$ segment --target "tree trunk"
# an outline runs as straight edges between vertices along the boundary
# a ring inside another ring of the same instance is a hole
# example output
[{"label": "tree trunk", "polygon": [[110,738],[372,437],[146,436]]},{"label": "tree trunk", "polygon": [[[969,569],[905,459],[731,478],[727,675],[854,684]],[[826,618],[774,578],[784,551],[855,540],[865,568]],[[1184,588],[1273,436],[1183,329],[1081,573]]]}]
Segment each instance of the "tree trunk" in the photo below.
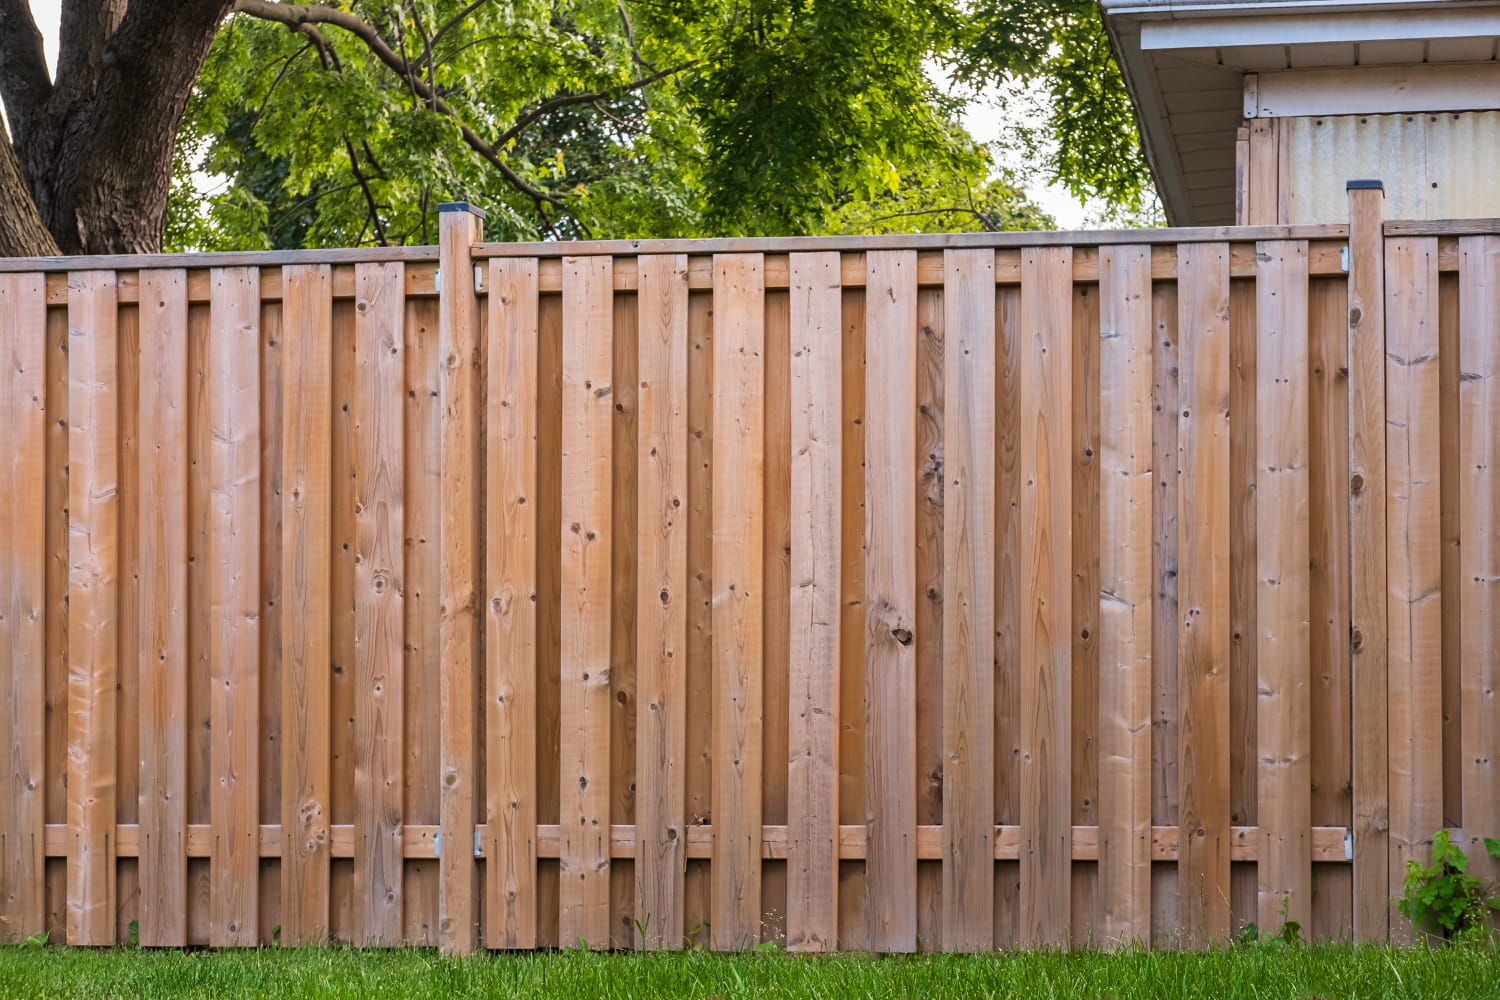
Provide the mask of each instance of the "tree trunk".
[{"label": "tree trunk", "polygon": [[[233,0],[71,0],[65,5],[56,84],[37,78],[34,64],[28,73],[0,73],[16,141],[0,143],[0,255],[159,253],[163,238],[175,143],[186,105],[218,26]],[[9,54],[13,63],[36,62],[30,46],[9,46],[0,38],[0,70]],[[0,0],[12,20],[19,19],[14,0]]]},{"label": "tree trunk", "polygon": [[42,222],[8,136],[0,125],[0,257],[23,257],[56,255],[59,251],[58,245]]}]

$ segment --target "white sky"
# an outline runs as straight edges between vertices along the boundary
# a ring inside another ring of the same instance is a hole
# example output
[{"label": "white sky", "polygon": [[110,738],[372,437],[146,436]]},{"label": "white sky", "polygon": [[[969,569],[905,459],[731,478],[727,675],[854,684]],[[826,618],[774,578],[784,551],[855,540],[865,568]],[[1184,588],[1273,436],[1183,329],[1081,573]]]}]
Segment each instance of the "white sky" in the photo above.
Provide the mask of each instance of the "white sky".
[{"label": "white sky", "polygon": [[[1042,209],[1052,215],[1062,229],[1081,229],[1091,208],[1077,201],[1064,189],[1046,184],[1041,176],[1026,177],[1029,195]],[[970,101],[963,117],[965,126],[974,137],[984,142],[992,142],[1002,137],[1003,123],[997,101],[997,91],[992,88],[978,94]],[[30,0],[33,16],[45,39],[49,66],[55,64],[61,0]],[[1012,145],[999,150],[1003,165],[1024,175],[1027,167],[1024,151]]]}]

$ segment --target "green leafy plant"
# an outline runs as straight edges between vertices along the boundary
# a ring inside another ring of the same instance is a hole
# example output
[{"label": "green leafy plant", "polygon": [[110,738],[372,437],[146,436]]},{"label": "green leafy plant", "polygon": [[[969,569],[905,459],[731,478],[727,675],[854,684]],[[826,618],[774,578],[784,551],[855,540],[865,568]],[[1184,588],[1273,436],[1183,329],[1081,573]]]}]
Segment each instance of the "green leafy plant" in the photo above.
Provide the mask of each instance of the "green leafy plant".
[{"label": "green leafy plant", "polygon": [[1244,946],[1262,948],[1270,950],[1282,950],[1299,946],[1303,943],[1301,923],[1290,917],[1290,896],[1283,896],[1280,913],[1283,920],[1275,933],[1263,935],[1255,922],[1248,922],[1242,927],[1237,936],[1237,943]]},{"label": "green leafy plant", "polygon": [[[1449,942],[1470,944],[1481,943],[1490,932],[1490,913],[1500,910],[1500,898],[1488,895],[1482,880],[1468,871],[1468,859],[1461,847],[1452,843],[1448,831],[1439,829],[1434,835],[1430,863],[1425,866],[1416,860],[1408,861],[1405,879],[1405,898],[1398,902],[1399,911],[1419,929]],[[1485,837],[1484,844],[1490,856],[1500,858],[1500,840]]]}]

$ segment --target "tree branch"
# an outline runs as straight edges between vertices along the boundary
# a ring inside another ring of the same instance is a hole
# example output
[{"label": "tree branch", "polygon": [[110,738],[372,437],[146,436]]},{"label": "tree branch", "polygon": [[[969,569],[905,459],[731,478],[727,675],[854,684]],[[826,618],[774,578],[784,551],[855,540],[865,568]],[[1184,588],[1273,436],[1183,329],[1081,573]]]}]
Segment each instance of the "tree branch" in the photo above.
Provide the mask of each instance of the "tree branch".
[{"label": "tree branch", "polygon": [[127,0],[63,0],[61,7],[56,91],[60,102],[67,107],[88,99],[97,87],[103,66],[105,47],[120,26],[127,11]]},{"label": "tree branch", "polygon": [[571,106],[586,104],[622,96],[641,89],[653,83],[682,72],[696,64],[691,62],[660,71],[621,87],[593,93],[565,95],[552,98],[523,113],[512,126],[497,140],[496,145],[502,147],[521,133],[525,128],[554,111]]},{"label": "tree branch", "polygon": [[0,91],[9,120],[19,142],[25,142],[25,131],[33,117],[40,112],[51,92],[52,86],[45,59],[43,37],[37,28],[26,0],[0,0]]},{"label": "tree branch", "polygon": [[380,217],[377,203],[372,192],[367,179],[360,168],[355,150],[353,145],[346,136],[344,141],[353,176],[363,192],[367,205],[369,222],[374,226],[378,246],[388,246],[383,223]]},{"label": "tree branch", "polygon": [[400,77],[407,80],[415,93],[429,104],[434,111],[451,119],[458,125],[465,144],[493,166],[510,185],[538,203],[545,203],[564,210],[568,209],[565,200],[529,183],[502,160],[495,146],[483,140],[441,96],[414,72],[410,64],[383,39],[375,27],[354,14],[325,6],[277,3],[270,0],[236,0],[235,11],[264,20],[280,23],[298,32],[307,25],[325,24],[342,28],[359,38],[373,55]]}]

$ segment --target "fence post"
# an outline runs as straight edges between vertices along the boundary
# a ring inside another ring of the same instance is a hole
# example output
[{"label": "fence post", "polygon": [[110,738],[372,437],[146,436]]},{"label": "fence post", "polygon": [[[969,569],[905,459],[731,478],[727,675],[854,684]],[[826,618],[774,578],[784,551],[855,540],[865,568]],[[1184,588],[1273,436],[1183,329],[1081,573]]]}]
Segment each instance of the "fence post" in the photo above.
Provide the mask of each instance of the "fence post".
[{"label": "fence post", "polygon": [[1386,499],[1385,283],[1384,192],[1381,181],[1349,181],[1348,186],[1350,217],[1349,252],[1349,540],[1351,595],[1351,689],[1353,829],[1353,928],[1356,941],[1386,941],[1390,927],[1390,899],[1396,892],[1399,873],[1390,873],[1388,847],[1387,752],[1388,662],[1387,638]]},{"label": "fence post", "polygon": [[440,204],[440,256],[438,286],[440,309],[440,482],[440,738],[439,946],[445,954],[467,954],[475,949],[478,938],[477,878],[473,847],[476,818],[475,717],[483,704],[475,685],[479,619],[476,612],[477,511],[479,502],[478,451],[479,446],[477,297],[472,274],[472,246],[481,236],[482,211],[465,203]]}]

